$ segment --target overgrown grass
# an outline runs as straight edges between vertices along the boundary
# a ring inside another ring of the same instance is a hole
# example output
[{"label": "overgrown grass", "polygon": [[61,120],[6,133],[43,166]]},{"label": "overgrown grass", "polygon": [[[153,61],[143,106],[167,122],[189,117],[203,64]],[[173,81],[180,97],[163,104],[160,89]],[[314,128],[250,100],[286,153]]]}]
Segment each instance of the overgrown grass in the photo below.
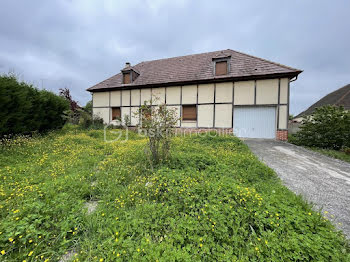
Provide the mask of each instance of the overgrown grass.
[{"label": "overgrown grass", "polygon": [[[56,261],[68,250],[76,250],[75,261],[287,261],[349,261],[349,246],[343,235],[335,230],[331,223],[297,196],[283,186],[273,171],[258,161],[243,143],[233,137],[178,137],[174,138],[172,154],[169,161],[152,172],[148,167],[143,149],[147,141],[132,134],[128,142],[104,143],[102,131],[59,133],[36,139],[20,139],[3,148],[0,158],[0,220],[0,243],[1,261]],[[88,215],[84,203],[90,199],[97,200],[99,204],[95,213]]]},{"label": "overgrown grass", "polygon": [[[305,147],[316,152],[318,152],[327,156],[344,161],[350,163],[350,155],[343,151],[329,149],[325,149],[314,147]],[[296,138],[292,135],[288,135],[288,142],[298,145]]]},{"label": "overgrown grass", "polygon": [[350,163],[350,154],[348,154],[342,151],[332,150],[328,149],[324,149],[316,148],[313,147],[309,149],[313,149],[311,150],[315,151],[328,156],[331,157]]}]

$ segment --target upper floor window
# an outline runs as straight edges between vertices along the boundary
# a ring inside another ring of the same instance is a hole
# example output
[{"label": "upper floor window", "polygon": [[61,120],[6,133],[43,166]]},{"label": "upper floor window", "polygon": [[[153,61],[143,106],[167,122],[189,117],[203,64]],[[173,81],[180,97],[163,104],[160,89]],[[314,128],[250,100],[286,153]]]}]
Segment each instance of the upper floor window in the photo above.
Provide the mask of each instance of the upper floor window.
[{"label": "upper floor window", "polygon": [[215,74],[216,76],[227,75],[228,73],[228,65],[227,61],[219,61],[215,62]]},{"label": "upper floor window", "polygon": [[131,82],[131,72],[127,72],[129,73],[123,73],[123,84],[130,84]]}]

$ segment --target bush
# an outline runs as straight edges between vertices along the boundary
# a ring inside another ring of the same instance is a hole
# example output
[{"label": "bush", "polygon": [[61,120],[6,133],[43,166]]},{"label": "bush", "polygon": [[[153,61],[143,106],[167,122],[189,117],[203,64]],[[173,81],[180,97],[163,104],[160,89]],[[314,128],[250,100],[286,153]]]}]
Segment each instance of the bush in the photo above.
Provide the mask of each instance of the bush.
[{"label": "bush", "polygon": [[141,117],[139,128],[141,129],[148,139],[148,152],[150,157],[149,159],[152,167],[168,159],[170,150],[170,146],[171,138],[174,134],[174,129],[176,124],[178,120],[175,109],[171,109],[167,108],[164,104],[156,106],[151,106],[153,101],[149,101],[140,107],[140,111],[139,114]]},{"label": "bush", "polygon": [[61,128],[65,122],[61,116],[65,110],[69,108],[67,101],[63,98],[47,90],[39,90],[30,85],[23,82],[19,82],[14,75],[4,75],[0,77],[0,136],[12,134],[29,134],[36,131],[40,132],[44,132],[49,130]]},{"label": "bush", "polygon": [[92,101],[87,102],[86,107],[80,107],[76,101],[72,97],[68,88],[60,89],[60,96],[65,98],[68,103],[69,103],[70,107],[69,109],[64,111],[62,117],[66,120],[66,124],[70,124],[76,126],[81,129],[102,129],[104,126],[103,119],[96,116],[92,116]]},{"label": "bush", "polygon": [[346,111],[343,107],[329,106],[322,106],[324,107],[316,108],[314,113],[306,118],[302,123],[300,127],[300,131],[295,135],[294,143],[305,146],[314,147],[333,149],[338,150],[344,147],[350,147],[350,112]]}]

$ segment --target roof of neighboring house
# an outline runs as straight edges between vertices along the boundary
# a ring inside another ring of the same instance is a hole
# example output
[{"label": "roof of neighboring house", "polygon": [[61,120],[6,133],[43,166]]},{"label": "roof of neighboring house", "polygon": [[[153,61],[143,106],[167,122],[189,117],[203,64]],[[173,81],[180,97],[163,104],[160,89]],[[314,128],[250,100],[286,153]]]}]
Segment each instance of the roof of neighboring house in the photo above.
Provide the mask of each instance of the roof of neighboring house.
[{"label": "roof of neighboring house", "polygon": [[311,115],[313,112],[317,107],[321,107],[327,105],[343,106],[346,110],[350,110],[350,84],[347,85],[325,96],[321,99],[312,105],[306,110],[302,112],[295,117],[296,118],[308,115]]},{"label": "roof of neighboring house", "polygon": [[[198,83],[208,81],[243,80],[258,78],[281,77],[283,76],[294,77],[303,71],[243,53],[228,49],[219,51],[169,58],[142,62],[136,65],[126,68],[136,71],[139,75],[131,84],[123,84],[121,72],[87,89],[89,91],[101,91],[107,89],[128,89],[143,86],[156,86],[176,84]],[[229,57],[229,71],[227,75],[219,76],[214,76],[213,69],[213,60],[222,58]]]}]

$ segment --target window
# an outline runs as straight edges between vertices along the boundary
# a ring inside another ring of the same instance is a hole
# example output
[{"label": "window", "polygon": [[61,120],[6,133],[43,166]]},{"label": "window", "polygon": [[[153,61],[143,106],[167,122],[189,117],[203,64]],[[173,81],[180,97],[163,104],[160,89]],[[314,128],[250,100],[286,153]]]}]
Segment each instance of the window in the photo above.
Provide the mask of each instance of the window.
[{"label": "window", "polygon": [[130,72],[128,73],[123,73],[123,84],[127,84],[131,83],[131,73]]},{"label": "window", "polygon": [[121,117],[121,111],[120,107],[113,107],[112,110],[112,120],[120,119]]},{"label": "window", "polygon": [[197,119],[197,112],[196,105],[183,105],[182,108],[182,120],[196,121]]},{"label": "window", "polygon": [[215,74],[216,76],[225,75],[229,72],[228,71],[227,61],[218,61],[220,62],[215,62]]},{"label": "window", "polygon": [[147,119],[151,119],[152,115],[152,106],[150,105],[146,105],[143,112],[142,113],[143,118]]}]

